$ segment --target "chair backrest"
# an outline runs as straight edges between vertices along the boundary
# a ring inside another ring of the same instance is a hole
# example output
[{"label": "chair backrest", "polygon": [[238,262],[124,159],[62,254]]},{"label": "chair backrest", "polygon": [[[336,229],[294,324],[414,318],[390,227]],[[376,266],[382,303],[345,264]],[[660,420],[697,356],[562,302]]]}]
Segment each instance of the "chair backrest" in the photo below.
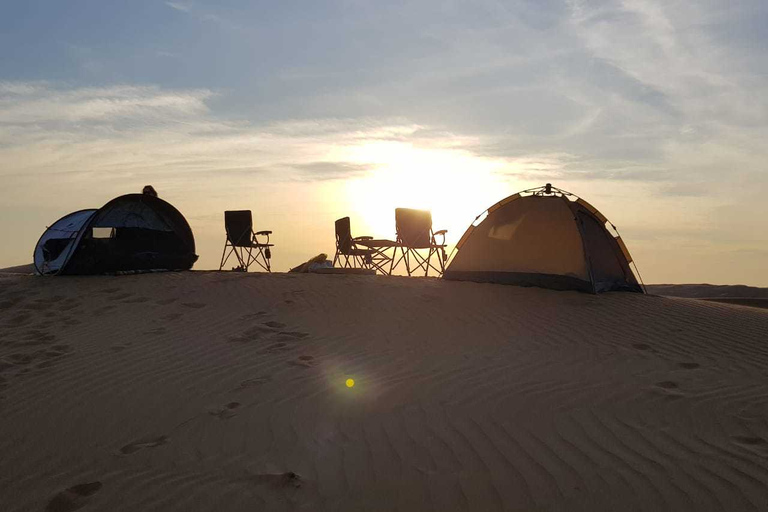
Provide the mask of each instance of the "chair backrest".
[{"label": "chair backrest", "polygon": [[432,220],[430,211],[404,208],[399,208],[395,209],[397,241],[407,247],[414,248],[427,248],[431,246],[431,238]]},{"label": "chair backrest", "polygon": [[225,211],[225,227],[228,241],[234,246],[247,247],[251,245],[252,239],[252,214],[250,210],[241,210],[237,211]]},{"label": "chair backrest", "polygon": [[352,248],[352,242],[350,220],[348,216],[335,221],[335,226],[336,242],[337,248],[341,254],[349,255]]}]

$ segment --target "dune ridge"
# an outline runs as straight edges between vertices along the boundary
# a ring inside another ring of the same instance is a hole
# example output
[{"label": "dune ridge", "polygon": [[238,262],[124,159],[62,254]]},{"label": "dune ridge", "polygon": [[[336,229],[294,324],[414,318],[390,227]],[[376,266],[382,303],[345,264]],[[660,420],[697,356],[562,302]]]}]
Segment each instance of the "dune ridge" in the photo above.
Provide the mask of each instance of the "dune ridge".
[{"label": "dune ridge", "polygon": [[188,272],[114,277],[39,278],[20,275],[0,275],[0,501],[11,511],[44,510],[53,504],[97,510],[529,510],[768,510],[768,356],[766,311],[691,299],[615,293],[600,296],[505,286],[398,277]]}]

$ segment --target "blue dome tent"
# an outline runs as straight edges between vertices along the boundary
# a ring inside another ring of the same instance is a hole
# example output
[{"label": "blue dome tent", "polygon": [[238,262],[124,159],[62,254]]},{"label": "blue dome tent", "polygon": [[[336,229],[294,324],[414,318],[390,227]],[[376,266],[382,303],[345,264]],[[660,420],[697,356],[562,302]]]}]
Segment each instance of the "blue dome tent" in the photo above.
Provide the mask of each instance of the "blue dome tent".
[{"label": "blue dome tent", "polygon": [[189,270],[196,260],[194,236],[184,216],[175,208],[164,200],[145,194],[128,194],[114,199],[99,209],[87,209],[69,214],[50,226],[43,234],[37,244],[34,253],[34,263],[36,272],[43,275],[88,274],[99,274],[126,271],[171,270]]}]

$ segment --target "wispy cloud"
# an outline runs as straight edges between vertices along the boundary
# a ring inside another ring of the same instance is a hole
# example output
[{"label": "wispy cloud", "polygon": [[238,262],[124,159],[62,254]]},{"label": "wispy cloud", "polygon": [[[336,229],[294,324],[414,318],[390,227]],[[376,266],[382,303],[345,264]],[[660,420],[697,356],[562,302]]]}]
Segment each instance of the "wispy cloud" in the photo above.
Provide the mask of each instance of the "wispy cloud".
[{"label": "wispy cloud", "polygon": [[178,11],[185,12],[190,12],[191,8],[188,4],[186,4],[179,2],[165,2],[165,6],[166,5]]},{"label": "wispy cloud", "polygon": [[210,8],[206,8],[194,3],[188,2],[181,2],[175,1],[173,2],[164,2],[167,6],[174,10],[184,13],[204,22],[211,22],[222,26],[229,29],[239,29],[239,26],[235,23],[223,17],[213,13]]},{"label": "wispy cloud", "polygon": [[208,90],[164,91],[156,87],[114,86],[97,88],[91,87],[71,89],[50,87],[44,84],[26,83],[4,83],[0,88],[0,124],[17,125],[64,122],[72,123],[104,120],[110,122],[120,118],[150,118],[161,119],[169,117],[176,118],[202,115],[208,111],[205,101],[214,95]]},{"label": "wispy cloud", "polygon": [[376,166],[370,165],[364,165],[347,162],[334,162],[322,161],[320,162],[311,162],[292,166],[298,173],[300,178],[313,181],[320,181],[340,179],[347,179],[355,177],[359,177],[372,170]]},{"label": "wispy cloud", "polygon": [[212,114],[207,104],[216,94],[209,90],[171,90],[154,87],[123,86],[70,88],[43,83],[1,82],[0,87],[0,157],[5,161],[0,176],[19,176],[68,172],[87,179],[95,173],[131,174],[142,173],[162,174],[170,179],[178,175],[244,172],[269,176],[273,180],[327,180],[359,176],[371,167],[357,161],[329,160],[327,156],[347,154],[348,148],[375,141],[403,140],[416,131],[417,127],[370,120],[310,120],[281,122],[258,126],[249,123],[221,119]]}]

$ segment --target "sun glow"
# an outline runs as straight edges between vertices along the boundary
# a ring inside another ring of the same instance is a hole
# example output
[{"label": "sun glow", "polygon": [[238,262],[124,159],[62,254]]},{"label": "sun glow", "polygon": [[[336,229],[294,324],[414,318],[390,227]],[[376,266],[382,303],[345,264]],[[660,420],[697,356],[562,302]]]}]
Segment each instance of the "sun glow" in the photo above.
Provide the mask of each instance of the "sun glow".
[{"label": "sun glow", "polygon": [[366,177],[348,182],[347,187],[348,200],[354,212],[353,227],[355,235],[368,235],[385,238],[395,238],[394,211],[396,207],[404,207],[431,210],[435,230],[448,229],[448,245],[457,241],[475,217],[489,205],[502,197],[509,186],[498,172],[509,165],[504,162],[475,156],[464,150],[448,148],[419,148],[403,142],[375,142],[352,148],[346,157],[350,160],[371,165],[373,169]]}]

